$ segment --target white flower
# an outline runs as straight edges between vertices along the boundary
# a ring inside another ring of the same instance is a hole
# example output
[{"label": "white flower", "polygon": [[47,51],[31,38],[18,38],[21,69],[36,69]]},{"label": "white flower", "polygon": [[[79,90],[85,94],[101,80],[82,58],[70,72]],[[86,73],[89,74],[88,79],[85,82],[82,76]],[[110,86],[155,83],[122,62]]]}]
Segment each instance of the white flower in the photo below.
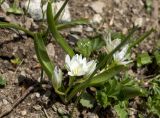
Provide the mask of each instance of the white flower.
[{"label": "white flower", "polygon": [[57,65],[54,69],[53,80],[52,82],[55,89],[56,88],[57,89],[61,87],[62,79],[62,73],[61,69],[58,69]]},{"label": "white flower", "polygon": [[[125,47],[121,47],[123,48],[117,51],[113,54],[114,61],[120,64],[124,64],[124,65],[129,63],[132,61],[126,61],[127,59],[127,53],[129,46],[127,45],[123,46]],[[121,43],[121,39],[117,39],[111,40],[111,33],[108,33],[106,37],[104,37],[104,38],[106,45],[106,51],[108,54],[112,51]]]},{"label": "white flower", "polygon": [[106,44],[106,52],[109,53],[115,49],[121,42],[121,40],[119,39],[111,40],[111,33],[107,33],[107,36],[104,36],[104,40]]},{"label": "white flower", "polygon": [[129,46],[127,45],[122,48],[124,49],[121,49],[121,50],[114,53],[113,56],[114,59],[117,63],[125,65],[133,61],[125,61],[128,59],[127,56],[127,51]]},{"label": "white flower", "polygon": [[96,62],[93,60],[92,60],[88,62],[87,62],[86,58],[82,58],[82,55],[80,55],[76,54],[76,55],[72,57],[72,58],[71,60],[69,55],[66,55],[65,61],[67,70],[68,70],[68,75],[73,76],[77,76],[88,75],[92,74],[96,67]]}]

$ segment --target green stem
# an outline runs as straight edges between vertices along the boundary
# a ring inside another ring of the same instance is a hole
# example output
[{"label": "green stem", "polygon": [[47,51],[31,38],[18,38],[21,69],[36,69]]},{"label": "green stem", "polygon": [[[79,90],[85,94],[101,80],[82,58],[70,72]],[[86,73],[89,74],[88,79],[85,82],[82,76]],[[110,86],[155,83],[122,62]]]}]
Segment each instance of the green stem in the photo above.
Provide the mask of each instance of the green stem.
[{"label": "green stem", "polygon": [[84,91],[81,91],[79,96],[77,97],[72,109],[71,116],[71,118],[73,118],[73,115],[74,109],[77,105],[79,100],[80,100],[81,96]]},{"label": "green stem", "polygon": [[55,92],[60,95],[64,95],[66,94],[62,92],[55,89]]},{"label": "green stem", "polygon": [[34,37],[34,33],[26,29],[25,28],[15,24],[10,23],[0,22],[0,28],[12,28],[23,31],[24,32],[32,37]]},{"label": "green stem", "polygon": [[41,74],[40,81],[44,80],[43,79],[44,73],[42,67],[41,70]]},{"label": "green stem", "polygon": [[69,86],[65,92],[65,95],[67,95],[67,94],[70,90],[72,86],[75,79],[75,77],[70,77],[69,80]]}]

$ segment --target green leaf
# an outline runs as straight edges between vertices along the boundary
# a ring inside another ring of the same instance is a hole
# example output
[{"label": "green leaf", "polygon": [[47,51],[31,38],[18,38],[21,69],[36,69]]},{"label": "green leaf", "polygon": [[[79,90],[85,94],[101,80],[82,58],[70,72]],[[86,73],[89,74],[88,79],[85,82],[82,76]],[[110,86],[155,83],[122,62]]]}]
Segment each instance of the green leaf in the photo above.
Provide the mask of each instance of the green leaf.
[{"label": "green leaf", "polygon": [[48,2],[47,11],[47,21],[50,32],[51,30],[52,35],[60,46],[61,46],[66,53],[68,53],[71,57],[74,56],[74,52],[72,48],[69,46],[67,42],[61,35],[58,31],[57,28],[56,23],[53,16],[52,11],[52,7],[51,2]]},{"label": "green leaf", "polygon": [[97,90],[96,94],[96,98],[99,103],[104,107],[106,107],[112,103],[113,100],[113,102],[118,101],[120,101],[127,100],[134,97],[139,96],[144,96],[144,95],[146,91],[142,91],[143,89],[138,86],[137,82],[130,78],[123,78],[123,80],[122,81],[118,81],[118,79],[114,78],[112,79],[111,79],[105,82],[104,86],[103,84],[102,87],[98,90]]},{"label": "green leaf", "polygon": [[12,64],[17,65],[18,65],[22,62],[20,58],[16,56],[15,58],[10,60]]},{"label": "green leaf", "polygon": [[17,5],[19,4],[19,0],[14,0],[14,2],[11,7],[7,9],[7,12],[10,13],[17,14],[18,15],[23,14],[23,10],[18,6]]},{"label": "green leaf", "polygon": [[93,108],[94,102],[95,101],[93,97],[89,94],[87,93],[83,93],[85,94],[82,94],[80,101],[81,105],[87,108]]},{"label": "green leaf", "polygon": [[23,14],[23,10],[21,8],[15,7],[11,7],[8,9],[7,10],[8,13],[16,14],[20,15]]},{"label": "green leaf", "polygon": [[89,57],[92,51],[92,44],[91,40],[87,39],[82,39],[77,42],[77,48],[76,49],[79,53],[80,51],[80,55],[81,54],[85,57]]},{"label": "green leaf", "polygon": [[125,68],[125,67],[121,65],[117,65],[119,66],[116,66],[107,70],[106,70],[103,72],[97,75],[92,78],[87,80],[83,83],[78,85],[76,85],[72,88],[74,88],[67,97],[67,101],[70,101],[77,93],[78,92],[87,88],[87,87],[99,85],[99,84],[104,83],[117,74]]},{"label": "green leaf", "polygon": [[0,5],[2,5],[5,0],[0,0]]},{"label": "green leaf", "polygon": [[119,102],[119,104],[115,105],[114,108],[116,112],[119,117],[120,118],[128,118],[128,114],[126,106],[122,103],[124,102]]},{"label": "green leaf", "polygon": [[160,95],[158,96],[153,96],[148,98],[147,105],[149,109],[149,112],[154,114],[158,115],[159,118],[160,116]]},{"label": "green leaf", "polygon": [[43,69],[47,75],[49,79],[53,79],[53,74],[54,66],[49,57],[47,53],[45,45],[43,40],[41,34],[37,33],[34,35],[34,44],[37,57]]},{"label": "green leaf", "polygon": [[88,20],[86,19],[79,19],[77,20],[73,20],[73,21],[60,24],[57,24],[57,29],[60,30],[73,27],[77,25],[83,25],[88,23]]},{"label": "green leaf", "polygon": [[104,42],[101,38],[100,36],[95,36],[97,37],[88,38],[79,40],[77,43],[77,45],[76,50],[82,54],[83,56],[88,57],[90,56],[93,51],[96,51],[104,46],[105,43]]},{"label": "green leaf", "polygon": [[0,28],[12,28],[18,30],[20,30],[24,32],[28,35],[32,36],[33,38],[34,33],[16,24],[3,22],[0,22]]},{"label": "green leaf", "polygon": [[137,86],[138,87],[134,86],[135,87],[131,86],[125,86],[121,89],[119,97],[122,101],[123,99],[127,100],[133,98],[137,96],[144,96],[146,92],[147,91],[143,91],[145,90],[141,88]]},{"label": "green leaf", "polygon": [[152,63],[152,62],[151,58],[147,52],[144,53],[140,54],[139,53],[137,60],[137,66],[140,67],[144,65],[146,65]]},{"label": "green leaf", "polygon": [[95,75],[92,79],[88,80],[89,81],[85,83],[89,86],[94,86],[99,84],[105,82],[117,74],[121,71],[125,69],[126,68],[122,65],[118,65],[110,69],[106,70],[100,74],[96,76]]},{"label": "green leaf", "polygon": [[2,87],[6,85],[6,80],[4,79],[3,78],[0,74],[0,87]]},{"label": "green leaf", "polygon": [[145,6],[148,13],[151,13],[152,12],[152,8],[153,0],[146,0],[145,2]]},{"label": "green leaf", "polygon": [[120,82],[121,86],[120,92],[118,96],[120,100],[127,100],[133,98],[137,96],[145,96],[147,92],[146,91],[145,89],[140,87],[137,81],[136,81],[132,78],[125,78]]},{"label": "green leaf", "polygon": [[96,101],[97,99],[98,103],[101,103],[99,104],[105,108],[109,105],[110,105],[110,100],[109,102],[108,95],[104,92],[106,91],[98,91],[96,94]]},{"label": "green leaf", "polygon": [[155,51],[154,54],[156,61],[157,65],[159,65],[160,67],[160,52],[159,51]]}]

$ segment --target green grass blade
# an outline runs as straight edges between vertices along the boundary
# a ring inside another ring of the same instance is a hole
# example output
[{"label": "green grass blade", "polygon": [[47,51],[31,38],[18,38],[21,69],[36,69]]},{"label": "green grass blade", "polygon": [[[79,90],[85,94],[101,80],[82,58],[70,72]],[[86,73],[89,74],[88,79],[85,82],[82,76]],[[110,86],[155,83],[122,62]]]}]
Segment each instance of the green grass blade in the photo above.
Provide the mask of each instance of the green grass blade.
[{"label": "green grass blade", "polygon": [[47,75],[49,79],[53,79],[53,74],[54,66],[49,57],[46,50],[44,42],[41,35],[37,33],[34,35],[34,43],[36,54],[40,64],[41,64],[42,67],[44,71]]},{"label": "green grass blade", "polygon": [[26,29],[16,24],[3,22],[0,22],[0,28],[11,28],[15,29],[20,30],[33,37],[34,33],[29,31],[29,30]]},{"label": "green grass blade", "polygon": [[48,2],[47,11],[47,20],[49,28],[53,36],[59,45],[63,48],[66,53],[67,53],[72,57],[74,55],[74,51],[72,49],[68,44],[67,42],[61,35],[58,31],[56,25],[52,12],[52,9],[51,2]]},{"label": "green grass blade", "polygon": [[83,25],[88,23],[88,20],[86,19],[80,19],[78,20],[73,20],[73,21],[60,24],[57,24],[57,29],[60,30],[73,27],[77,25]]},{"label": "green grass blade", "polygon": [[152,29],[146,32],[135,41],[130,45],[129,50],[133,47],[141,42],[146,38],[153,32],[156,30]]},{"label": "green grass blade", "polygon": [[60,15],[65,7],[69,1],[70,0],[65,0],[65,1],[62,6],[56,14],[54,18],[55,21],[57,21]]}]

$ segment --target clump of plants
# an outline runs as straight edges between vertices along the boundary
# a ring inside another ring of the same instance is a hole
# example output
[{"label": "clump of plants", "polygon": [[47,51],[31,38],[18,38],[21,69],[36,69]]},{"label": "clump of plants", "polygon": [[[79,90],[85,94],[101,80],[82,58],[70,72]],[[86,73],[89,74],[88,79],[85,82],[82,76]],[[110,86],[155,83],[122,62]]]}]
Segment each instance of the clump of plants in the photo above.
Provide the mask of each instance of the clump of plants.
[{"label": "clump of plants", "polygon": [[[66,40],[61,34],[60,31],[66,28],[69,28],[77,25],[84,24],[88,23],[86,19],[76,20],[70,22],[64,23],[59,23],[58,20],[64,8],[68,1],[66,0],[59,11],[53,15],[53,11],[51,5],[52,1],[48,1],[47,9],[46,13],[47,21],[47,27],[40,32],[32,32],[25,28],[17,24],[13,24],[4,22],[0,22],[0,28],[11,28],[22,31],[33,38],[35,50],[38,59],[43,71],[44,71],[52,85],[56,94],[60,97],[62,102],[65,103],[73,102],[77,103],[79,101],[84,107],[91,108],[95,106],[95,105],[99,105],[104,108],[109,107],[113,108],[117,114],[121,118],[127,118],[129,114],[129,100],[133,100],[137,96],[148,97],[147,104],[151,112],[159,115],[160,111],[158,109],[160,101],[159,102],[160,89],[157,80],[150,81],[153,86],[148,90],[143,85],[143,84],[127,74],[130,64],[133,64],[133,61],[130,56],[131,54],[131,50],[134,46],[138,44],[151,34],[154,30],[153,29],[143,34],[136,39],[133,38],[134,33],[137,31],[137,27],[132,28],[127,35],[119,33],[108,31],[102,34],[98,34],[97,36],[78,40],[75,47],[71,47]],[[59,68],[56,63],[53,63],[50,59],[46,50],[45,42],[49,34],[52,34],[56,42],[66,53],[65,59],[65,63],[63,68]],[[91,89],[94,88],[94,91]]]}]

